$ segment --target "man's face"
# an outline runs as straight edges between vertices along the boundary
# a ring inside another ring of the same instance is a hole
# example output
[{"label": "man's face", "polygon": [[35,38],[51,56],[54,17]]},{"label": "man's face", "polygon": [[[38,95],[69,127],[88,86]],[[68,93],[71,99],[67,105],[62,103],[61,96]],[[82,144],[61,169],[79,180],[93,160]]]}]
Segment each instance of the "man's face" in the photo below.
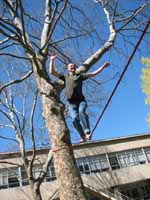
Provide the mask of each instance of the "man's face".
[{"label": "man's face", "polygon": [[76,67],[77,67],[75,64],[71,63],[69,63],[67,67],[69,73],[70,72],[75,72],[76,71]]}]

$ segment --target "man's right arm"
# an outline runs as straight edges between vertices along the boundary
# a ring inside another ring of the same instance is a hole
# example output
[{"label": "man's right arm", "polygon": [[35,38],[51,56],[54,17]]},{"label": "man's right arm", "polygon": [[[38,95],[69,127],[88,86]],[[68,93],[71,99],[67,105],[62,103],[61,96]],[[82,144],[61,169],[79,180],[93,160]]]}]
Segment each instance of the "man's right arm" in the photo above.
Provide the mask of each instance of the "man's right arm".
[{"label": "man's right arm", "polygon": [[50,62],[49,69],[49,73],[58,78],[62,75],[58,73],[55,69],[55,64],[56,54],[52,54],[50,57]]}]

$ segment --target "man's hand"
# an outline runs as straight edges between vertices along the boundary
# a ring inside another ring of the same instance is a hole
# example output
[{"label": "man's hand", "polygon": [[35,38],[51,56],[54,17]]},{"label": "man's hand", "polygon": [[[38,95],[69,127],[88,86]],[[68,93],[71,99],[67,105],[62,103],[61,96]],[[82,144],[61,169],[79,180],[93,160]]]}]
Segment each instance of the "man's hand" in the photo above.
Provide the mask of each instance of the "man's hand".
[{"label": "man's hand", "polygon": [[53,52],[50,57],[51,61],[54,61],[56,58],[56,54],[57,53]]}]

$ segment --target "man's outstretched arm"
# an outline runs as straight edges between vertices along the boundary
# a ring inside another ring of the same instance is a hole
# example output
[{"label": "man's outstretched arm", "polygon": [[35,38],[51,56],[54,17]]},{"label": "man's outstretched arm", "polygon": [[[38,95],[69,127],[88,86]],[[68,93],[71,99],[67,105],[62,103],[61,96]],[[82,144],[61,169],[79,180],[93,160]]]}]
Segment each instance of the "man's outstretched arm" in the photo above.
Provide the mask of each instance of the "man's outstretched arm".
[{"label": "man's outstretched arm", "polygon": [[54,52],[52,55],[51,53],[50,59],[49,72],[49,73],[58,78],[62,75],[58,73],[55,69],[55,63],[56,55]]},{"label": "man's outstretched arm", "polygon": [[92,72],[87,72],[86,74],[88,77],[89,78],[93,77],[102,72],[105,68],[109,66],[111,64],[108,62],[106,62],[96,70]]}]

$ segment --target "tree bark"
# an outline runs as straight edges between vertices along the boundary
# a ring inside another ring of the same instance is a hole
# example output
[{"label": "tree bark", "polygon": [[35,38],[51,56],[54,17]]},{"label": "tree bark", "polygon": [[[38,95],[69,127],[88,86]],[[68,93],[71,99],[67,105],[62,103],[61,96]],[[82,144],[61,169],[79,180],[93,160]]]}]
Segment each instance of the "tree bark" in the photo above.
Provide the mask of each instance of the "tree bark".
[{"label": "tree bark", "polygon": [[37,74],[36,78],[41,95],[43,112],[43,116],[45,120],[46,126],[49,132],[51,140],[52,148],[54,156],[54,161],[56,172],[57,179],[59,184],[60,191],[60,200],[85,200],[86,196],[81,178],[75,162],[73,151],[72,147],[68,128],[65,121],[64,114],[64,106],[60,100],[59,101],[58,93],[55,88],[53,84],[51,84],[47,78]]}]

